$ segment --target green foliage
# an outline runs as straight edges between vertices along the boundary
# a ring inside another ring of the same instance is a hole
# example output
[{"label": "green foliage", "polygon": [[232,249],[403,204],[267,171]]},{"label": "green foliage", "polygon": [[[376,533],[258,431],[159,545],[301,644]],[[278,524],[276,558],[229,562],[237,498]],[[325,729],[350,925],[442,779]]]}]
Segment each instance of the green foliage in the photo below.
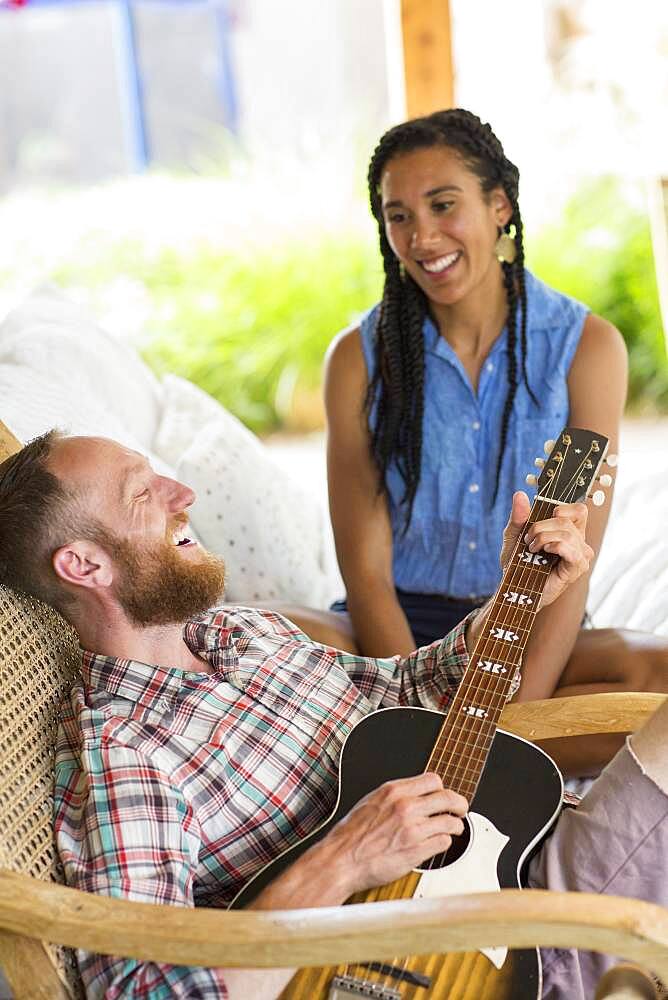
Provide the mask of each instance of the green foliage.
[{"label": "green foliage", "polygon": [[550,285],[580,300],[617,327],[624,336],[629,352],[629,406],[634,409],[668,411],[668,366],[657,291],[649,225],[646,212],[632,203],[629,196],[642,194],[617,178],[608,177],[583,187],[567,206],[559,224],[542,230],[527,247],[527,259],[532,270]]},{"label": "green foliage", "polygon": [[[198,384],[259,433],[281,428],[307,430],[322,424],[321,381],[323,356],[333,335],[381,297],[382,268],[374,237],[368,233],[315,234],[309,242],[283,241],[236,251],[206,244],[151,245],[150,239],[122,243],[99,234],[78,249],[55,276],[65,284],[105,292],[121,281],[121,297],[137,293],[144,321],[143,354],[156,372],[174,372]],[[630,404],[636,408],[668,411],[668,369],[659,310],[647,214],[628,200],[629,187],[609,178],[584,187],[564,210],[559,224],[543,230],[528,244],[528,265],[550,285],[577,298],[617,326],[626,339],[630,355]]]},{"label": "green foliage", "polygon": [[59,280],[98,284],[120,273],[143,284],[149,298],[148,334],[143,347],[144,357],[157,372],[173,372],[197,383],[256,431],[265,432],[281,427],[304,430],[322,426],[321,382],[323,358],[331,338],[381,297],[383,271],[375,245],[361,236],[341,234],[306,243],[290,242],[259,251],[249,249],[239,253],[203,247],[190,251],[164,250],[152,257],[142,247],[130,246],[115,250],[112,259],[91,263],[85,271],[60,271]]}]

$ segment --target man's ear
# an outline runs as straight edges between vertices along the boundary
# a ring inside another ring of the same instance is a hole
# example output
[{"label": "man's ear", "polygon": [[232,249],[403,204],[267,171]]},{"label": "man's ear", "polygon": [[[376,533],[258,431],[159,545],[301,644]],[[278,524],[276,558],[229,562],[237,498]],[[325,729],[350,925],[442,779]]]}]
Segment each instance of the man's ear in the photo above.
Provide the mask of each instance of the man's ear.
[{"label": "man's ear", "polygon": [[86,540],[78,540],[62,546],[55,551],[52,557],[52,563],[54,571],[61,581],[70,585],[92,589],[109,587],[113,580],[112,563],[110,558],[101,546]]}]

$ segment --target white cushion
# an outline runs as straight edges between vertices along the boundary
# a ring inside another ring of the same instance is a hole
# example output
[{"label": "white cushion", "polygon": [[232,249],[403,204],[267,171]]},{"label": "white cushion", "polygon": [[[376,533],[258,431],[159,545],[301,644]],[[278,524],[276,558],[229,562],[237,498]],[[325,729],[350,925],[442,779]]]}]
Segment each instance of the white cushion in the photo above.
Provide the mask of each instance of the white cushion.
[{"label": "white cushion", "polygon": [[179,479],[194,489],[198,497],[191,511],[192,522],[205,547],[225,558],[228,571],[227,599],[231,602],[251,604],[264,601],[287,600],[317,607],[326,605],[332,593],[331,558],[325,511],[319,499],[276,463],[270,451],[243,424],[197,387],[175,376],[165,376],[163,418],[154,444],[158,455],[171,460]]},{"label": "white cushion", "polygon": [[[74,432],[102,433],[130,443],[128,437],[146,451],[150,449],[158,423],[161,406],[160,383],[134,350],[98,327],[81,307],[71,302],[57,289],[46,285],[35,292],[0,324],[0,366],[12,366],[35,375],[35,391],[26,395],[24,382],[18,370],[16,392],[1,392],[2,419],[22,438],[31,437],[54,424],[65,424]],[[46,399],[30,398],[45,392],[45,384],[49,386]],[[5,378],[11,380],[9,371],[5,371]]]},{"label": "white cushion", "polygon": [[611,513],[601,553],[593,573],[587,606],[596,627],[623,627],[668,635],[668,541],[661,530],[668,515],[668,467],[664,454],[653,455],[649,452],[625,452],[621,456]]}]

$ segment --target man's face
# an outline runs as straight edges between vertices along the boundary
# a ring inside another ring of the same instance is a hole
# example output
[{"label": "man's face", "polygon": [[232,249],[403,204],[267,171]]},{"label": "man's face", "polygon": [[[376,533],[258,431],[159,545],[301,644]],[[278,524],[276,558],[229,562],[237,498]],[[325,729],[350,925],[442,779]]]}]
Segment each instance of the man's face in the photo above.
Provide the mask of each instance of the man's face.
[{"label": "man's face", "polygon": [[112,564],[114,596],[129,619],[137,625],[157,625],[179,622],[216,604],[224,592],[225,569],[223,561],[202,549],[197,542],[189,538],[187,509],[195,500],[194,492],[179,482],[155,473],[145,457],[108,439],[73,437],[57,442],[49,462],[50,469],[78,495],[83,520],[92,537]]}]

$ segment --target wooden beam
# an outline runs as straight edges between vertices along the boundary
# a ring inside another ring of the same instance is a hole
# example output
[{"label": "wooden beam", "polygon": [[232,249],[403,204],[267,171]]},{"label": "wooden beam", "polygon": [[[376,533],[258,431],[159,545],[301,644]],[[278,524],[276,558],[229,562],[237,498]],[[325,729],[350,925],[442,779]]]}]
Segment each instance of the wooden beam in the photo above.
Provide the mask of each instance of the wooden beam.
[{"label": "wooden beam", "polygon": [[622,733],[635,731],[659,708],[666,698],[666,694],[629,691],[548,699],[540,701],[510,703],[503,709],[499,724],[501,728],[532,741],[600,733]]},{"label": "wooden beam", "polygon": [[401,0],[401,15],[403,43],[406,104],[407,116],[411,118],[454,106],[454,83],[449,0]]},{"label": "wooden beam", "polygon": [[300,967],[386,959],[399,955],[475,950],[483,946],[583,948],[626,957],[668,981],[668,909],[635,899],[587,893],[514,890],[432,899],[415,899],[285,911],[219,911],[214,909],[148,904],[91,894],[0,869],[0,929],[101,953],[176,964],[246,968]]}]

